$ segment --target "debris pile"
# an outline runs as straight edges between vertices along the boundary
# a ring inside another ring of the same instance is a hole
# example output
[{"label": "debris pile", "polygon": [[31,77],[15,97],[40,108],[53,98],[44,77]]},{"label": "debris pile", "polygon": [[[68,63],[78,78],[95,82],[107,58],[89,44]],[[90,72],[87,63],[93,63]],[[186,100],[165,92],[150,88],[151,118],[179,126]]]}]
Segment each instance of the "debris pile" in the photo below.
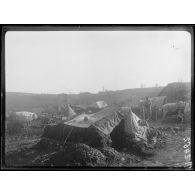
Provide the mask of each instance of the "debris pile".
[{"label": "debris pile", "polygon": [[41,164],[42,166],[46,166],[51,167],[49,166],[73,167],[77,166],[88,167],[101,166],[105,166],[105,162],[106,158],[100,151],[96,149],[86,145],[87,144],[82,144],[78,143],[80,144],[66,144],[66,145],[63,150],[61,150],[57,152],[52,153],[46,156],[40,157],[42,158],[37,159],[35,163]]},{"label": "debris pile", "polygon": [[155,128],[151,126],[148,132],[147,131],[147,135],[149,146],[150,147],[154,149],[157,148],[164,148],[166,144],[166,137],[165,133],[164,133],[162,128]]},{"label": "debris pile", "polygon": [[179,126],[173,127],[167,126],[169,127],[158,127],[158,130],[163,133],[164,131],[164,133],[168,132],[174,134],[176,134],[180,132],[184,132],[187,128],[184,126]]},{"label": "debris pile", "polygon": [[140,158],[134,155],[125,153],[123,152],[119,152],[110,147],[107,147],[99,149],[93,148],[84,144],[78,143],[80,144],[72,144],[68,143],[70,144],[66,144],[64,148],[58,151],[52,152],[48,154],[41,155],[32,161],[31,166],[41,166],[50,167],[54,166],[59,167],[106,167],[131,166],[131,165],[140,161]]},{"label": "debris pile", "polygon": [[123,152],[119,152],[110,147],[106,147],[108,148],[103,148],[99,150],[106,156],[106,166],[113,167],[126,166],[130,166],[134,163],[136,163],[140,161],[140,158],[136,156],[131,154],[132,155]]}]

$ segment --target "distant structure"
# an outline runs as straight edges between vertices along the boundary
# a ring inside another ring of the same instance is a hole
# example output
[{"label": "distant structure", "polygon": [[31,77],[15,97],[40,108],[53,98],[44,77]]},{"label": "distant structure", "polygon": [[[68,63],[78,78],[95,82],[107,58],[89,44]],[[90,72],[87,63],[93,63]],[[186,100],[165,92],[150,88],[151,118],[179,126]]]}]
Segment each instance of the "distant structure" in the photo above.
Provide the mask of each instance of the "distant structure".
[{"label": "distant structure", "polygon": [[141,86],[141,88],[145,88],[146,86],[146,85],[142,83]]},{"label": "distant structure", "polygon": [[179,83],[183,82],[182,78],[178,78],[178,82],[181,82]]},{"label": "distant structure", "polygon": [[27,121],[31,121],[38,118],[37,114],[30,112],[24,111],[20,111],[22,112],[16,112],[16,116],[21,117],[27,120]]}]

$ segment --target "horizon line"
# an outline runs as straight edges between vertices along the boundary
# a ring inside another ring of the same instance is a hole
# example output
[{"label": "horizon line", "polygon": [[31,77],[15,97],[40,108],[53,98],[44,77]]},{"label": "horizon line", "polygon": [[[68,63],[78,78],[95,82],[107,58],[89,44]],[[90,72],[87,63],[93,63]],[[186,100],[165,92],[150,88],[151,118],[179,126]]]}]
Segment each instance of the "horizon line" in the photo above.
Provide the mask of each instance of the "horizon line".
[{"label": "horizon line", "polygon": [[74,93],[75,92],[70,93],[72,92],[64,93],[65,92],[57,93],[53,93],[47,92],[49,93],[39,92],[27,92],[11,91],[5,91],[5,93],[16,93],[31,94],[47,95],[59,95],[63,94],[68,95],[75,95],[87,93],[94,94],[103,93],[110,92],[121,91],[125,90],[138,89],[156,88],[168,86],[169,84],[178,83],[191,83],[191,81],[188,81],[184,82],[173,82],[166,84],[168,85],[160,86],[154,86],[142,87],[128,88],[124,89],[108,90],[95,92],[91,92],[87,91]]}]

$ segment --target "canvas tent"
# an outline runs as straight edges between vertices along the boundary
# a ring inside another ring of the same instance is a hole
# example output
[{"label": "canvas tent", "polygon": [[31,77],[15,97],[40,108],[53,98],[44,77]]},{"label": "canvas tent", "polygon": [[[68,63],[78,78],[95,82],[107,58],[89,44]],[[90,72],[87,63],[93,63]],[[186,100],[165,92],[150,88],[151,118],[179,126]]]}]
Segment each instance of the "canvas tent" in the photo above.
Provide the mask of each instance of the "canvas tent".
[{"label": "canvas tent", "polygon": [[38,118],[37,114],[32,112],[22,111],[18,112],[16,112],[16,116],[25,119],[23,120],[31,121]]},{"label": "canvas tent", "polygon": [[51,126],[46,127],[44,131],[43,137],[49,138],[51,139],[55,139],[63,143],[68,140],[68,142],[79,143],[84,143],[93,147],[100,147],[106,145],[104,144],[109,144],[114,141],[115,142],[119,141],[122,143],[125,134],[131,135],[136,141],[140,141],[147,142],[147,137],[146,133],[148,127],[139,125],[139,118],[132,112],[130,108],[126,109],[116,109],[106,108],[94,114],[82,114],[67,122],[61,125]]},{"label": "canvas tent", "polygon": [[61,106],[59,110],[63,116],[63,117],[69,119],[67,118],[71,118],[76,115],[76,114],[72,108],[71,108],[69,104],[68,105],[64,106],[66,105]]},{"label": "canvas tent", "polygon": [[95,102],[89,106],[89,108],[100,109],[104,108],[108,106],[106,103],[107,102],[102,101],[99,101]]},{"label": "canvas tent", "polygon": [[115,126],[118,125],[121,120],[122,116],[120,116],[120,114],[113,110],[108,108],[96,113],[92,114],[82,114],[75,118],[70,121],[66,122],[65,125],[82,128],[88,128],[92,127],[95,128],[105,134],[110,134]]},{"label": "canvas tent", "polygon": [[135,140],[138,141],[142,141],[142,140],[146,142],[147,142],[147,134],[148,126],[142,126],[140,125],[140,121],[141,121],[139,117],[137,116],[130,110],[126,116],[125,114],[125,128],[124,128],[127,133],[131,133],[135,136]]},{"label": "canvas tent", "polygon": [[99,111],[107,107],[108,106],[106,102],[102,101],[98,101],[96,102],[95,102],[89,105],[85,110],[85,112],[89,114],[90,113],[94,113]]}]

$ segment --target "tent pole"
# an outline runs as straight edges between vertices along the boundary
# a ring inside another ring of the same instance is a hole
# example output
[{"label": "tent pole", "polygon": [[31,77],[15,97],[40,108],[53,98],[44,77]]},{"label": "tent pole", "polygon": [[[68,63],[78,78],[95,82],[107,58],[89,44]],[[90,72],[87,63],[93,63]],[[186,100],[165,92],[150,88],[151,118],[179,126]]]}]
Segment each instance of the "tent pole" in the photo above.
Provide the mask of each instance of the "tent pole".
[{"label": "tent pole", "polygon": [[143,117],[145,121],[145,116],[144,105],[143,107]]}]

